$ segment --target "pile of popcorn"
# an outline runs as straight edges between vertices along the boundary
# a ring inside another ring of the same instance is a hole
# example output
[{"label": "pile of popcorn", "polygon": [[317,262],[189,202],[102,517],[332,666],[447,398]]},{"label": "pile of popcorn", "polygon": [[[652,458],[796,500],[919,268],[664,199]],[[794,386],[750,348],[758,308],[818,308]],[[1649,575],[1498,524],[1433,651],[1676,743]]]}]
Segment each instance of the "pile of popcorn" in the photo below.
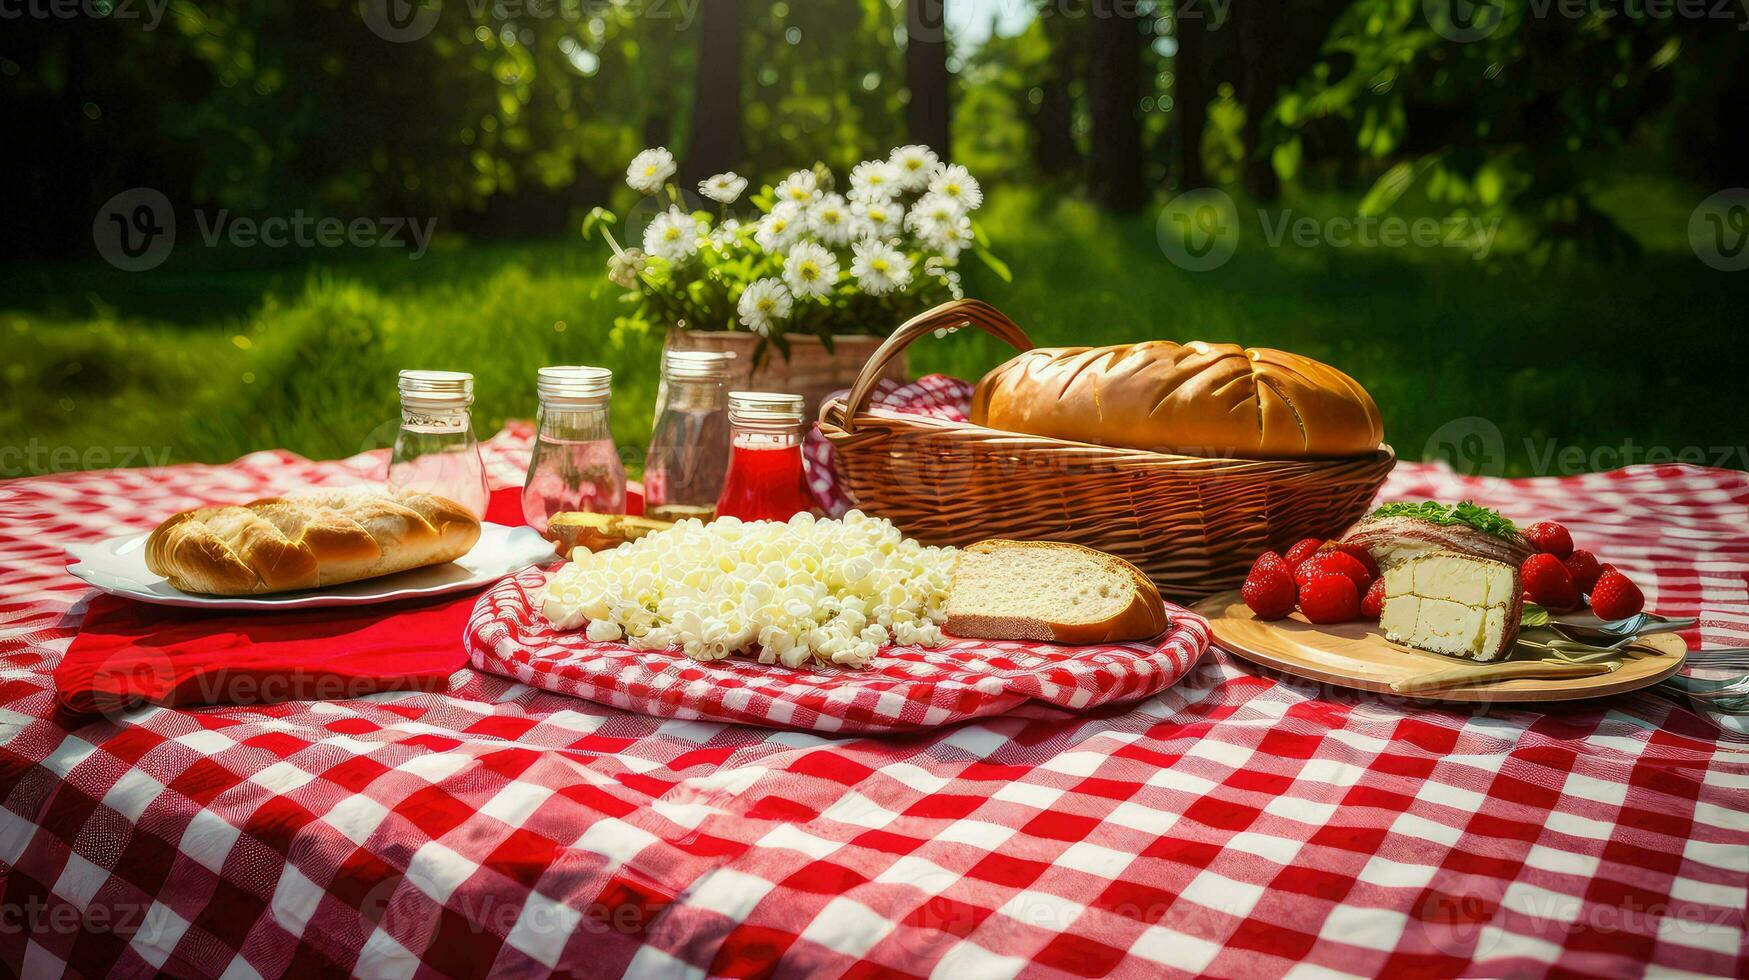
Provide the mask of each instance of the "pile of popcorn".
[{"label": "pile of popcorn", "polygon": [[884,644],[936,646],[943,642],[940,626],[957,552],[951,548],[928,547],[906,538],[888,521],[851,510],[840,520],[818,520],[803,512],[783,523],[720,518],[707,525],[694,518],[599,554],[581,551],[549,581],[542,603],[543,614],[559,629],[584,629],[592,642],[622,641],[637,649],[678,649],[694,659],[710,661],[757,648],[760,662],[799,667],[809,662],[864,667]]}]

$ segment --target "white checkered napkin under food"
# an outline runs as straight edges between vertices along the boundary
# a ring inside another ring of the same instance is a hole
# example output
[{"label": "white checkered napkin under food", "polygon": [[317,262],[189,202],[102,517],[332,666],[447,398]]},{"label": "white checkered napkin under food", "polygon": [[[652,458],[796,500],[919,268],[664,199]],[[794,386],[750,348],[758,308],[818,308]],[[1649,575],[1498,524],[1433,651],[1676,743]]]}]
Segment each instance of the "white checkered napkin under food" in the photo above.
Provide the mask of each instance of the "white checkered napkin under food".
[{"label": "white checkered napkin under food", "polygon": [[[1508,705],[1474,711],[1385,701],[1280,682],[1217,653],[1181,684],[1123,709],[1075,715],[1047,707],[900,737],[851,738],[633,715],[469,670],[446,693],[245,708],[145,709],[71,730],[53,712],[52,674],[90,592],[65,572],[61,544],[150,529],[166,513],[204,504],[372,479],[383,456],[320,464],[272,451],[226,465],[83,473],[0,483],[0,976],[148,977],[647,975],[1284,975],[1743,975],[1749,898],[1749,752],[1694,715],[1647,693],[1535,712]],[[1718,470],[1662,465],[1560,480],[1469,480],[1436,465],[1400,464],[1388,499],[1478,499],[1518,519],[1557,519],[1582,540],[1602,540],[1660,613],[1701,616],[1705,646],[1749,646],[1748,477]],[[495,486],[517,485],[531,432],[526,425],[484,447]]]}]

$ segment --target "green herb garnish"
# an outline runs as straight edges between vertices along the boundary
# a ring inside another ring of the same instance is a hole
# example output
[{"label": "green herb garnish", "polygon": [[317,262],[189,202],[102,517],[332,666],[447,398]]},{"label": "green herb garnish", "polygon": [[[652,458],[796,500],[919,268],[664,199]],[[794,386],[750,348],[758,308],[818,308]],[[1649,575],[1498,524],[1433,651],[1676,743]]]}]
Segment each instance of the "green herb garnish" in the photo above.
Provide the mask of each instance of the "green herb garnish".
[{"label": "green herb garnish", "polygon": [[1419,503],[1401,502],[1384,504],[1371,515],[1376,518],[1403,517],[1417,519],[1440,525],[1464,525],[1495,537],[1510,539],[1517,535],[1517,529],[1513,523],[1498,512],[1464,501],[1452,506],[1431,501]]}]

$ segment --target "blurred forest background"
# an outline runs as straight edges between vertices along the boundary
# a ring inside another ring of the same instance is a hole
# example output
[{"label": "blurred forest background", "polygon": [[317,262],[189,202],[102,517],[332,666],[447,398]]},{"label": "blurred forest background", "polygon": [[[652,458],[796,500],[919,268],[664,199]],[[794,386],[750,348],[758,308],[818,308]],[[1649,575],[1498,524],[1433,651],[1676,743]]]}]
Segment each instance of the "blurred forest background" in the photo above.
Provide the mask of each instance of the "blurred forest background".
[{"label": "blurred forest background", "polygon": [[[0,305],[8,397],[0,422],[3,475],[153,459],[220,460],[275,445],[318,457],[353,453],[393,435],[393,371],[406,365],[472,369],[480,377],[479,429],[533,414],[533,369],[547,363],[604,363],[619,371],[617,432],[634,459],[648,430],[659,337],[608,337],[619,294],[603,278],[604,250],[577,230],[589,207],[632,205],[623,168],[646,145],[673,148],[688,180],[732,168],[764,184],[819,160],[840,171],[900,143],[925,142],[973,171],[991,197],[980,217],[1015,281],[967,266],[967,290],[1006,310],[1042,343],[1206,339],[1291,348],[1338,364],[1372,388],[1402,456],[1443,456],[1482,472],[1549,473],[1643,461],[1650,450],[1743,467],[1741,326],[1749,276],[1706,262],[1690,238],[1703,200],[1749,183],[1749,16],[1742,5],[1581,0],[461,0],[299,0],[92,0],[65,16],[41,0],[0,34],[0,105],[12,135]],[[431,250],[206,247],[198,229],[217,215],[435,219]],[[176,208],[177,250],[159,267],[130,274],[97,258],[92,219],[119,191],[157,189]],[[1236,200],[1244,232],[1232,261],[1200,273],[1175,265],[1159,234],[1160,209],[1184,191],[1214,187]],[[1454,219],[1498,228],[1488,239],[1435,247],[1266,239],[1273,222],[1390,217]],[[975,377],[1002,356],[977,338],[957,336],[915,351],[914,367]],[[1749,236],[1749,202],[1716,219],[1720,235]]]}]

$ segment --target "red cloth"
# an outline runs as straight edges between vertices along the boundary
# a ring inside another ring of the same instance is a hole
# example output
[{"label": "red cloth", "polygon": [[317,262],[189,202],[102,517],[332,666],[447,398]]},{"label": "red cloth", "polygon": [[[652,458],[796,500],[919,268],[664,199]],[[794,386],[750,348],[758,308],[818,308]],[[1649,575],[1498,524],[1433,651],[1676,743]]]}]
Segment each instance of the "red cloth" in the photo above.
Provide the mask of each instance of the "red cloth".
[{"label": "red cloth", "polygon": [[54,673],[58,705],[72,714],[90,714],[124,710],[142,702],[169,705],[255,704],[293,700],[339,700],[382,691],[442,689],[468,658],[459,640],[477,596],[470,592],[427,606],[395,605],[285,612],[225,614],[156,606],[107,595],[96,596],[85,615],[83,626]]},{"label": "red cloth", "polygon": [[[340,700],[383,691],[443,689],[468,658],[460,639],[477,596],[471,592],[438,600],[295,612],[222,613],[154,605],[98,594],[85,613],[81,629],[55,671],[57,706],[73,715],[118,711],[143,703],[184,706],[257,704],[296,700]],[[485,520],[512,526],[523,524],[519,488],[509,487],[492,492]]]}]

